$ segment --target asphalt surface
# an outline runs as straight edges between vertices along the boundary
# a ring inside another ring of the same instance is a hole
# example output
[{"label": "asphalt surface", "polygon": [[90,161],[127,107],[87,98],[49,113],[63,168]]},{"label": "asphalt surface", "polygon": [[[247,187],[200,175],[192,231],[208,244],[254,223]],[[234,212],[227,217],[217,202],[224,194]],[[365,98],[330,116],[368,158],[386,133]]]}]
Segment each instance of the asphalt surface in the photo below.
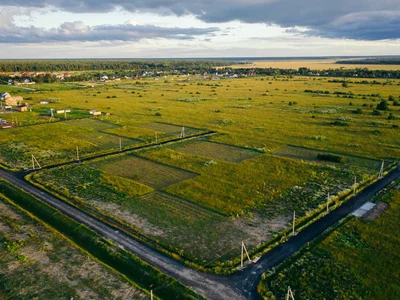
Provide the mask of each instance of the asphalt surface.
[{"label": "asphalt surface", "polygon": [[[392,181],[400,178],[400,167],[385,177],[368,187],[338,208],[323,217],[282,244],[265,254],[259,261],[232,275],[226,276],[220,276],[202,273],[192,269],[168,257],[141,243],[132,237],[102,222],[59,199],[45,192],[25,181],[21,173],[14,173],[6,171],[0,169],[0,177],[6,180],[52,206],[77,221],[85,225],[102,236],[114,242],[165,273],[178,280],[209,299],[249,299],[253,300],[258,299],[257,286],[262,274],[269,269],[280,264],[303,246],[317,237],[327,229],[361,206],[379,191],[383,189]],[[162,287],[154,286],[155,290]]]}]

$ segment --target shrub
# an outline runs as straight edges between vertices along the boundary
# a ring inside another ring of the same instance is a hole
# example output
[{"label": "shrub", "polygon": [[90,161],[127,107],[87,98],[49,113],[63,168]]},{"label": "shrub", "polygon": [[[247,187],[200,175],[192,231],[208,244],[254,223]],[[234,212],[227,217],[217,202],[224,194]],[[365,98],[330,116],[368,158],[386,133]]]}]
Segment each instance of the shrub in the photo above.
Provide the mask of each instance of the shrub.
[{"label": "shrub", "polygon": [[321,154],[321,153],[317,155],[317,158],[320,160],[328,161],[332,162],[341,163],[345,163],[346,161],[346,159],[342,156],[331,154]]},{"label": "shrub", "polygon": [[361,108],[357,108],[357,109],[352,111],[352,113],[357,114],[363,114],[363,112]]},{"label": "shrub", "polygon": [[393,106],[400,106],[400,102],[398,100],[394,100],[396,101],[393,101]]},{"label": "shrub", "polygon": [[387,101],[384,100],[382,101],[377,105],[376,109],[378,110],[385,111],[389,109],[389,107]]},{"label": "shrub", "polygon": [[155,116],[161,116],[163,115],[159,112],[157,112],[156,111]]},{"label": "shrub", "polygon": [[377,109],[376,111],[375,109],[372,113],[372,115],[379,116],[383,114],[379,111]]},{"label": "shrub", "polygon": [[331,125],[336,126],[348,126],[350,125],[346,122],[338,120],[335,121],[330,123]]}]

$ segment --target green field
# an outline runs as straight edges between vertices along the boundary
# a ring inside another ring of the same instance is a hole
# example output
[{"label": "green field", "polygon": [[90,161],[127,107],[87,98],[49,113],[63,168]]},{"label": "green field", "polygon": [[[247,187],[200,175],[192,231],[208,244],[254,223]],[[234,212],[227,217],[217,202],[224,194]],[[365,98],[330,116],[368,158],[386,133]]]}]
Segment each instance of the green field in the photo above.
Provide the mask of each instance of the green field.
[{"label": "green field", "polygon": [[0,299],[30,299],[34,298],[47,299],[62,299],[109,298],[123,297],[130,291],[131,296],[135,298],[147,297],[144,293],[130,285],[128,281],[92,259],[65,240],[63,236],[59,234],[33,219],[21,210],[13,206],[1,195],[0,203]]},{"label": "green field", "polygon": [[292,289],[296,299],[398,299],[400,295],[399,277],[400,259],[400,236],[398,228],[398,222],[400,215],[400,193],[398,184],[396,190],[375,199],[379,202],[384,202],[389,204],[388,210],[372,221],[354,218],[343,226],[330,233],[320,244],[306,251],[291,264],[284,266],[273,272],[260,284],[259,289],[265,299],[282,299],[286,296],[288,285]]},{"label": "green field", "polygon": [[[213,261],[222,261],[238,256],[241,240],[245,240],[250,249],[275,238],[290,226],[293,209],[300,218],[313,215],[325,205],[327,193],[335,195],[351,192],[355,176],[359,183],[378,173],[382,159],[400,159],[400,112],[393,99],[399,99],[400,89],[399,80],[376,80],[383,84],[361,84],[361,79],[352,79],[353,83],[345,87],[329,78],[287,77],[279,76],[233,79],[184,81],[177,76],[162,83],[152,80],[124,80],[120,82],[100,83],[90,88],[66,88],[61,85],[49,85],[39,91],[28,93],[32,100],[26,100],[39,108],[38,102],[44,98],[57,98],[60,102],[52,104],[55,109],[71,108],[87,112],[93,109],[111,113],[108,117],[26,126],[0,131],[0,158],[3,165],[16,168],[29,167],[31,154],[35,155],[42,165],[74,159],[77,145],[83,157],[119,149],[120,138],[124,148],[154,143],[157,135],[158,142],[179,137],[183,126],[187,135],[216,131],[211,137],[179,142],[57,169],[35,173],[34,180],[47,187],[87,210],[93,209],[133,227],[150,239],[184,256],[205,265]],[[34,112],[6,114],[4,118],[18,117],[23,124],[25,118],[32,123],[45,121]],[[328,154],[343,159],[342,163],[318,159],[320,154]],[[376,106],[383,100],[388,100],[389,110],[376,111]],[[19,92],[26,97],[28,92]]]}]

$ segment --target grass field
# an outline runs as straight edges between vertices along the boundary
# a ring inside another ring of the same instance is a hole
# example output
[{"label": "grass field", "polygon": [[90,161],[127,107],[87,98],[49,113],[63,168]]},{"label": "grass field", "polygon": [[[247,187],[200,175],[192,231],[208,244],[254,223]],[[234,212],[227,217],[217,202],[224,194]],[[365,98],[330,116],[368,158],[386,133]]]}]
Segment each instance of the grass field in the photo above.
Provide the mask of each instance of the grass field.
[{"label": "grass field", "polygon": [[[192,76],[190,82],[186,77],[170,78],[161,83],[154,80],[128,80],[98,84],[94,88],[68,89],[56,85],[28,95],[33,99],[26,101],[36,105],[41,98],[57,98],[61,102],[53,104],[56,109],[69,107],[87,111],[94,109],[111,113],[108,118],[77,120],[60,123],[35,125],[0,131],[0,156],[4,165],[25,167],[29,164],[32,151],[43,165],[59,160],[74,159],[77,144],[83,156],[118,148],[121,137],[124,146],[155,142],[155,133],[160,141],[178,137],[184,125],[186,135],[212,130],[218,133],[207,140],[192,140],[136,152],[132,154],[37,173],[37,180],[68,198],[79,198],[78,205],[93,207],[130,225],[145,233],[152,239],[168,243],[185,254],[207,262],[214,260],[218,252],[224,259],[237,255],[236,245],[243,239],[251,248],[270,239],[289,226],[294,209],[299,217],[308,215],[325,203],[327,193],[337,194],[352,187],[356,175],[358,182],[378,172],[381,159],[400,158],[400,107],[395,105],[400,95],[400,80],[369,79],[367,83],[355,78],[346,88],[339,82],[332,82],[332,78],[286,77],[252,77],[237,79],[205,80],[201,77]],[[315,162],[315,156],[321,152],[341,155],[347,160],[344,164]],[[383,100],[388,100],[390,110],[376,113],[375,108]],[[14,113],[14,117],[35,119],[34,113]]]},{"label": "grass field", "polygon": [[96,262],[74,247],[61,236],[30,217],[22,211],[10,205],[4,198],[0,196],[0,299],[30,299],[34,298],[49,299],[63,299],[114,298],[123,297],[129,292],[132,297],[139,299],[146,297],[146,295],[130,285],[125,279]]},{"label": "grass field", "polygon": [[286,295],[287,289],[290,285],[296,299],[396,299],[400,297],[399,272],[400,235],[398,228],[398,220],[400,216],[400,190],[398,189],[374,200],[389,203],[389,209],[376,219],[370,222],[356,217],[340,228],[331,233],[317,246],[308,250],[292,264],[278,270],[261,283],[260,289],[265,299],[283,299]]},{"label": "grass field", "polygon": [[196,174],[188,172],[144,159],[132,156],[128,156],[126,157],[119,157],[115,159],[105,160],[92,164],[92,166],[101,170],[108,174],[122,177],[132,179],[138,182],[152,187],[156,189],[161,189],[178,182],[198,176]]},{"label": "grass field", "polygon": [[218,160],[230,162],[240,162],[244,160],[249,159],[253,157],[261,154],[261,153],[254,151],[223,144],[215,143],[204,141],[190,141],[188,142],[180,143],[169,147],[178,152],[199,156],[206,157]]}]

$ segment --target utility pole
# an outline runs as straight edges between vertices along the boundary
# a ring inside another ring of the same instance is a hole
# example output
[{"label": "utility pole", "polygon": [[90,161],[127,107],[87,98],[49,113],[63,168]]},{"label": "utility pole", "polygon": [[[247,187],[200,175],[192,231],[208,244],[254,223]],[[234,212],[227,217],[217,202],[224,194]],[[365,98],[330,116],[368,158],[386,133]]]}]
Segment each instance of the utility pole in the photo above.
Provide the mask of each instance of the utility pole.
[{"label": "utility pole", "polygon": [[329,211],[329,205],[330,193],[328,191],[327,199],[326,212],[328,215]]},{"label": "utility pole", "polygon": [[292,299],[290,300],[295,300],[294,295],[290,287],[288,287],[288,291],[287,293],[286,300]]},{"label": "utility pole", "polygon": [[151,290],[150,292],[151,300],[153,300],[153,291]]},{"label": "utility pole", "polygon": [[77,145],[76,148],[76,155],[77,161],[80,161],[79,154],[79,149]]},{"label": "utility pole", "polygon": [[250,263],[251,262],[253,261],[251,260],[246,247],[243,241],[242,240],[241,251],[241,267],[243,268],[244,252],[245,252]]},{"label": "utility pole", "polygon": [[384,161],[383,159],[380,170],[378,177],[380,179],[382,179],[384,170]]},{"label": "utility pole", "polygon": [[157,132],[155,132],[155,143],[157,144],[158,143],[158,139]]},{"label": "utility pole", "polygon": [[122,140],[123,139],[119,138],[119,146],[121,152],[122,150]]},{"label": "utility pole", "polygon": [[64,109],[64,115],[66,121],[67,119],[67,113]]},{"label": "utility pole", "polygon": [[52,107],[50,110],[50,116],[51,114],[49,122],[55,121],[54,120],[54,110]]},{"label": "utility pole", "polygon": [[292,234],[294,237],[295,233],[295,223],[296,217],[295,212],[294,210],[293,217],[293,223]]},{"label": "utility pole", "polygon": [[356,187],[357,181],[357,177],[355,176],[354,184],[353,189],[353,195],[357,194],[356,193]]},{"label": "utility pole", "polygon": [[183,138],[185,138],[185,127],[182,127],[181,134],[180,132],[180,136],[181,140]]},{"label": "utility pole", "polygon": [[35,162],[38,167],[37,169],[41,169],[41,167],[39,163],[33,154],[32,155],[32,170],[36,170],[35,166]]}]

